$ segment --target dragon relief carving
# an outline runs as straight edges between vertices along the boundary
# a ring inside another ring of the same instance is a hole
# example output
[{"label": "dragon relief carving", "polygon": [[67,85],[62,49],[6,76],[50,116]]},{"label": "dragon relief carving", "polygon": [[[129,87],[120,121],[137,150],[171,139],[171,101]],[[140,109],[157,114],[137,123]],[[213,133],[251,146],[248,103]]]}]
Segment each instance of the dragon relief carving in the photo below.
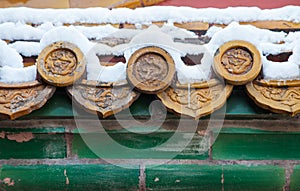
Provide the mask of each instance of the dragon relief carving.
[{"label": "dragon relief carving", "polygon": [[129,85],[123,85],[112,87],[114,86],[108,86],[104,85],[102,86],[92,85],[88,85],[83,83],[72,87],[68,87],[67,90],[72,96],[73,99],[75,99],[76,103],[80,105],[89,111],[94,112],[100,112],[103,117],[106,117],[122,110],[130,106],[133,101],[140,95],[132,90]]},{"label": "dragon relief carving", "polygon": [[167,76],[168,72],[168,64],[165,59],[161,56],[157,54],[151,53],[149,53],[144,55],[137,59],[137,60],[133,65],[133,74],[136,79],[141,83],[146,86],[151,87],[159,86],[164,80]]},{"label": "dragon relief carving", "polygon": [[253,84],[253,87],[259,92],[266,98],[280,103],[287,106],[291,107],[299,103],[300,101],[300,87],[270,87],[260,86],[256,84]]},{"label": "dragon relief carving", "polygon": [[247,51],[241,48],[233,48],[228,50],[222,55],[221,60],[223,66],[229,73],[234,74],[238,74],[238,75],[247,73],[251,68],[253,63],[253,59],[250,53]]},{"label": "dragon relief carving", "polygon": [[185,107],[194,111],[196,111],[202,108],[211,104],[213,100],[216,100],[219,96],[220,92],[225,87],[220,84],[215,86],[207,88],[199,89],[193,89],[189,91],[188,89],[176,89],[170,88],[167,90],[167,94],[173,102],[176,102]]},{"label": "dragon relief carving", "polygon": [[71,43],[64,41],[59,41],[51,44],[45,47],[41,52],[38,57],[37,62],[37,66],[38,72],[42,79],[49,84],[56,86],[63,87],[71,85],[76,81],[80,79],[84,73],[86,68],[86,60],[82,51],[75,45]]},{"label": "dragon relief carving", "polygon": [[168,52],[158,47],[145,47],[137,50],[133,53],[128,61],[126,72],[127,74],[127,79],[130,85],[140,92],[151,94],[156,94],[161,92],[165,90],[170,85],[172,80],[174,77],[176,69],[175,68],[175,64],[173,59]]},{"label": "dragon relief carving", "polygon": [[50,74],[55,75],[59,75],[63,76],[70,75],[75,70],[77,63],[77,59],[75,53],[68,49],[56,49],[48,54],[45,60],[45,68]]},{"label": "dragon relief carving", "polygon": [[11,117],[9,119],[14,119],[21,116],[25,115],[31,112],[36,109],[38,109],[44,105],[48,99],[52,96],[55,91],[55,87],[51,86],[44,85],[38,82],[34,82],[34,84],[29,85],[25,84],[19,87],[0,87],[0,114]]},{"label": "dragon relief carving", "polygon": [[118,100],[123,100],[130,96],[130,89],[129,87],[117,89],[109,88],[100,88],[92,87],[89,87],[85,88],[81,88],[81,95],[86,99],[93,103],[102,109],[113,110],[120,106],[118,104]]},{"label": "dragon relief carving", "polygon": [[27,89],[1,89],[0,92],[0,104],[2,108],[7,109],[13,111],[15,111],[31,105],[33,100],[37,97],[38,93],[44,88],[42,86],[38,86],[38,87]]},{"label": "dragon relief carving", "polygon": [[231,93],[233,88],[233,85],[225,85],[216,80],[211,80],[207,83],[199,84],[184,85],[180,85],[174,87],[170,87],[163,92],[157,94],[158,97],[169,110],[174,112],[178,114],[182,114],[188,116],[198,119],[202,116],[208,115],[217,109],[221,108],[226,102],[226,100]]}]

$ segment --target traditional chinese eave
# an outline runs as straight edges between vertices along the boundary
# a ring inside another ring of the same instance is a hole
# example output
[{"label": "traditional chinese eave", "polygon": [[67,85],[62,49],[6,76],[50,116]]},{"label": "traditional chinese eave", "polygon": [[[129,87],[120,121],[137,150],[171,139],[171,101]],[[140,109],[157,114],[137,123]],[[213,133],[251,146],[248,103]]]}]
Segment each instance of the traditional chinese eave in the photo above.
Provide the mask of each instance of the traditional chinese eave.
[{"label": "traditional chinese eave", "polygon": [[[33,9],[25,14],[17,9],[10,9],[13,16],[3,22],[3,14],[7,9],[0,9],[0,82],[0,132],[0,190],[169,190],[228,190],[232,191],[253,190],[300,190],[300,144],[299,97],[300,93],[299,50],[299,11],[291,11],[266,19],[238,20],[249,14],[245,8],[243,15],[232,19],[227,16],[235,11],[230,9],[229,13],[218,18],[229,18],[226,22],[196,20],[168,20],[177,15],[181,19],[191,11],[185,11],[182,16],[177,10],[160,20],[148,21],[165,11],[139,18],[144,9],[138,14],[120,14],[119,9],[110,17],[105,17],[104,12],[112,13],[107,9],[98,9],[101,16],[83,20],[93,10],[77,15],[59,16],[71,11],[65,8],[61,13],[42,10],[38,15],[32,16],[39,10]],[[211,7],[254,6],[263,9],[277,8],[287,5],[300,5],[298,0],[265,0],[259,1],[239,0],[208,0],[167,0],[159,5],[183,5],[202,8]],[[38,21],[44,11],[49,17]],[[86,5],[94,0],[82,1]],[[198,18],[202,18],[209,14],[200,14]],[[79,20],[62,20],[71,17]],[[91,52],[88,45],[94,45]],[[257,8],[248,8],[259,12]]]},{"label": "traditional chinese eave", "polygon": [[[138,10],[126,10],[129,18],[118,18],[116,13],[123,13],[118,9],[110,11],[102,9],[97,9],[118,19],[108,24],[104,18],[97,23],[93,23],[98,14],[90,15],[84,22],[73,12],[66,10],[51,10],[51,14],[70,14],[69,21],[62,17],[55,20],[50,29],[44,29],[49,21],[49,17],[37,9],[19,9],[23,11],[12,20],[4,16],[14,9],[2,10],[2,39],[6,41],[8,45],[3,42],[2,46],[12,52],[9,56],[18,55],[13,60],[23,59],[22,67],[18,69],[19,73],[25,71],[38,74],[31,81],[37,80],[44,87],[53,87],[47,94],[41,93],[24,84],[11,80],[5,71],[17,72],[14,68],[14,63],[10,63],[13,67],[3,67],[2,80],[6,79],[1,87],[4,93],[9,91],[11,96],[2,95],[3,100],[1,113],[13,119],[39,108],[49,99],[57,87],[67,87],[68,96],[86,110],[92,112],[96,112],[103,117],[107,117],[129,107],[136,100],[140,94],[155,94],[169,110],[177,114],[187,115],[196,119],[210,114],[223,106],[230,95],[234,86],[245,86],[249,95],[259,106],[272,111],[294,115],[300,112],[300,106],[298,97],[300,85],[297,81],[300,77],[294,73],[285,73],[283,78],[270,74],[271,69],[278,71],[275,60],[281,65],[288,61],[289,57],[293,58],[289,63],[289,68],[297,65],[298,45],[294,41],[300,27],[297,16],[289,17],[282,17],[275,10],[271,10],[275,20],[267,20],[271,18],[264,10],[249,8],[235,8],[231,10],[239,13],[242,9],[249,12],[259,12],[266,20],[255,20],[251,17],[239,18],[234,22],[225,21],[220,15],[225,14],[227,10],[217,10],[220,18],[213,22],[214,18],[199,18],[194,16],[203,11],[209,13],[206,9],[191,9],[194,13],[193,21],[183,21],[182,17],[170,16],[172,23],[162,15],[154,17],[153,23],[129,23],[125,22],[115,23],[122,20],[127,21],[137,13],[140,19],[152,8],[146,9],[142,12]],[[22,15],[32,11],[42,16],[38,19],[33,19]],[[18,39],[19,28],[23,28],[25,33],[27,39]],[[5,25],[14,26],[12,35],[5,32]],[[245,36],[231,35],[235,31],[242,31],[250,34]],[[291,10],[295,12],[300,7],[286,7],[278,10]],[[262,35],[251,39],[251,30]],[[178,10],[183,12],[184,8],[171,7],[170,11]],[[40,94],[43,101],[34,102]],[[234,20],[235,16],[234,12],[227,17]],[[87,10],[82,9],[77,11],[88,14]],[[62,26],[55,26],[58,20]],[[194,71],[201,69],[198,75]],[[18,18],[27,23],[22,24]],[[168,10],[168,6],[160,8]],[[269,48],[276,47],[276,51]],[[21,93],[24,89],[27,93]],[[272,68],[267,70],[267,66]],[[283,55],[287,57],[282,59]]]}]

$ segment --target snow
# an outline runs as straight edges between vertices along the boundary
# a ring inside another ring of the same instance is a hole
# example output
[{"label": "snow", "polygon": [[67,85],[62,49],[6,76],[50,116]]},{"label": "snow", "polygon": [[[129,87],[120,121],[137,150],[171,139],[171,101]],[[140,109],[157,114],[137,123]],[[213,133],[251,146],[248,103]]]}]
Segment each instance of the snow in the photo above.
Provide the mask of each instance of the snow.
[{"label": "snow", "polygon": [[[299,6],[286,6],[284,7],[275,9],[263,10],[259,16],[259,20],[285,20],[289,21],[300,22],[300,15]],[[274,19],[272,19],[272,16],[274,16]]]},{"label": "snow", "polygon": [[288,61],[298,65],[299,67],[300,63],[300,38],[297,42],[297,44],[293,49],[293,54],[290,56]]},{"label": "snow", "polygon": [[[177,38],[181,39],[188,38],[197,38],[198,36],[194,33],[185,29],[179,28],[173,25],[175,24],[171,23],[164,23],[164,25],[163,26],[159,28],[158,26],[150,24],[152,25],[149,26],[150,30],[151,28],[156,27],[155,30],[160,31],[170,36],[174,39]],[[116,30],[112,33],[106,36],[106,37],[115,38],[126,38],[131,39],[140,33],[144,32],[144,30],[138,29],[120,29]]]},{"label": "snow", "polygon": [[[250,25],[240,25],[235,22],[233,22],[223,29],[216,27],[212,28],[208,30],[205,36],[211,37],[211,41],[207,45],[210,50],[214,52],[223,44],[229,41],[236,40],[241,40],[246,41],[252,44],[257,48],[260,53],[262,57],[263,69],[263,77],[266,79],[274,79],[278,80],[282,79],[291,79],[300,78],[299,73],[300,47],[300,39],[299,41],[300,33],[296,32],[289,34],[282,32],[275,32],[268,30],[264,29],[260,29]],[[285,52],[290,52],[292,50],[293,54],[287,62],[274,62],[267,60],[266,56],[270,54],[276,55]]]},{"label": "snow", "polygon": [[76,26],[74,27],[89,39],[94,39],[98,40],[108,36],[113,33],[119,30],[111,25],[107,25],[103,26],[98,26],[90,27],[80,26]]},{"label": "snow", "polygon": [[300,32],[293,32],[287,33],[283,32],[276,32],[264,29],[260,29],[255,27],[251,25],[241,25],[235,22],[233,22],[223,29],[221,27],[217,27],[213,26],[208,30],[204,36],[211,37],[211,39],[208,45],[213,52],[223,44],[229,41],[236,40],[241,40],[249,42],[256,46],[256,47],[263,55],[267,55],[271,54],[275,55],[284,52],[291,52],[289,51],[298,52],[297,50],[292,51],[294,47],[300,44]]},{"label": "snow", "polygon": [[17,41],[8,45],[10,46],[8,47],[14,48],[17,52],[26,57],[37,56],[38,56],[41,51],[40,44],[39,42],[33,42],[21,41]]},{"label": "snow", "polygon": [[[299,78],[300,52],[300,32],[277,32],[257,28],[251,25],[241,25],[237,22],[268,20],[280,20],[300,22],[300,6],[287,6],[282,8],[267,10],[262,10],[256,7],[241,7],[221,9],[212,8],[202,9],[187,7],[155,7],[133,9],[122,8],[110,10],[105,8],[71,9],[47,9],[13,8],[0,9],[0,39],[16,41],[8,45],[4,41],[0,40],[0,80],[6,82],[22,82],[35,79],[36,71],[35,66],[24,68],[21,55],[30,57],[38,55],[46,46],[58,41],[66,41],[74,44],[82,50],[88,60],[87,69],[87,79],[105,82],[113,82],[126,79],[126,66],[131,55],[140,48],[154,46],[162,48],[171,56],[174,61],[179,82],[183,84],[208,80],[210,76],[214,52],[223,44],[232,40],[244,40],[254,45],[259,51],[262,57],[264,79],[290,79]],[[211,38],[210,42],[205,45],[198,45],[174,42],[174,39],[197,38],[197,35],[190,31],[173,26],[175,22],[180,22],[200,21],[219,24],[230,24],[224,28],[212,26],[204,36]],[[118,63],[113,66],[102,66],[96,55],[124,55],[126,63]],[[102,44],[93,43],[87,39],[100,40],[104,38],[123,38],[130,39],[129,44],[123,44],[112,47]],[[198,55],[205,54],[200,65],[190,66],[185,65],[181,58],[187,55]],[[274,62],[267,60],[266,56],[270,54],[276,54],[293,51],[287,62]],[[116,28],[108,23],[133,23],[139,29],[120,29]],[[64,23],[77,23],[75,22],[106,24],[97,26],[63,26]],[[152,22],[161,22],[165,22],[162,28],[152,24]],[[19,75],[15,79],[9,80],[8,75],[14,76]],[[146,29],[142,29],[144,25],[150,26]],[[35,28],[30,24],[38,24]],[[40,41],[41,42],[27,42],[25,41]]]},{"label": "snow", "polygon": [[298,31],[296,32],[289,32],[285,39],[285,42],[292,43],[298,43],[300,42],[296,42],[299,38],[300,40],[300,32]]},{"label": "snow", "polygon": [[169,35],[173,38],[185,39],[186,38],[197,38],[198,36],[194,33],[185,29],[179,28],[174,26],[173,23],[165,23],[160,29],[160,31],[165,33]]},{"label": "snow", "polygon": [[[188,83],[206,80],[208,80],[210,73],[210,69],[212,64],[212,60],[209,52],[205,46],[188,44],[179,43],[175,43],[170,35],[163,33],[157,26],[153,25],[143,32],[133,38],[129,44],[130,49],[124,54],[126,59],[130,57],[130,55],[138,49],[145,47],[154,46],[159,47],[167,51],[172,57],[174,61],[177,73],[178,81],[183,84]],[[185,65],[181,58],[182,57],[188,54],[200,54],[204,52],[204,59],[207,60],[200,65],[190,66]]]},{"label": "snow", "polygon": [[[186,83],[197,82],[209,79],[210,74],[210,70],[212,62],[212,57],[209,53],[205,46],[188,44],[179,43],[175,43],[172,38],[172,36],[165,33],[158,27],[152,24],[148,29],[144,30],[136,35],[128,44],[124,44],[113,47],[98,45],[94,46],[93,49],[87,57],[87,80],[96,80],[104,82],[114,82],[118,80],[126,80],[126,67],[130,58],[134,52],[141,48],[154,46],[162,48],[170,54],[174,61],[177,73],[177,76],[180,83]],[[118,63],[113,66],[102,66],[97,58],[96,54],[101,55],[107,55],[111,54],[120,55],[124,55],[126,60],[126,64],[122,63]],[[181,58],[181,57],[186,55],[187,53],[198,54],[205,53],[203,60],[205,60],[202,65],[189,66],[185,65]]]},{"label": "snow", "polygon": [[201,61],[201,64],[199,65],[188,66],[182,61],[181,56],[177,53],[171,52],[172,57],[174,60],[177,73],[178,82],[182,84],[195,83],[208,80],[210,80],[209,79],[211,72],[211,66],[213,62],[212,57],[213,56],[208,53],[210,52],[203,52],[204,56]]},{"label": "snow", "polygon": [[[6,23],[0,24],[0,39],[13,40],[40,40],[44,34],[57,28],[64,27],[60,25],[54,25],[53,23],[47,22],[43,24],[36,27],[32,27],[31,25],[25,24],[19,23],[21,22],[15,23],[10,22]],[[85,36],[86,38],[91,39],[99,40],[108,37],[113,38],[111,37],[118,38],[128,38],[128,39],[132,38],[143,30],[136,29],[120,29],[116,28],[111,25],[104,25],[102,26],[74,26],[74,28]],[[176,27],[171,23],[166,23],[159,29],[163,32],[170,35],[174,38],[178,38],[182,39],[187,38],[194,38],[198,37],[194,33],[187,30]]]},{"label": "snow", "polygon": [[[213,62],[212,58],[216,49],[226,42],[233,40],[245,40],[255,45],[258,49],[262,57],[264,78],[269,79],[291,79],[299,77],[300,46],[296,46],[295,40],[299,36],[295,34],[292,36],[282,32],[275,32],[246,25],[240,25],[237,23],[233,23],[223,29],[217,27],[207,32],[213,36],[208,45],[198,45],[179,43],[174,43],[172,35],[164,33],[162,29],[154,25],[150,26],[148,29],[138,32],[131,40],[129,44],[124,44],[113,47],[102,46],[101,48],[98,48],[98,54],[105,55],[115,54],[116,55],[124,55],[127,62],[131,55],[140,48],[154,46],[159,47],[167,51],[173,58],[175,65],[179,82],[183,84],[208,80],[211,73],[211,67]],[[94,80],[99,79],[103,81],[117,80],[113,79],[109,73],[119,76],[126,74],[126,64],[119,63],[114,66],[104,67],[106,66],[100,66],[98,58],[92,68],[88,63],[87,73],[88,71],[87,77]],[[281,63],[268,61],[263,55],[276,54],[293,50],[293,54],[288,62]],[[186,54],[197,55],[204,53],[201,65],[189,66],[185,65],[181,58],[182,57],[188,55]],[[277,44],[286,41],[286,37],[288,42],[281,44]],[[124,75],[122,79],[125,79]]]},{"label": "snow", "polygon": [[13,40],[40,40],[45,33],[50,30],[58,26],[54,26],[52,23],[48,22],[47,22],[36,27],[34,27],[30,25],[19,22],[15,23],[11,22],[8,22],[0,24],[0,39]]},{"label": "snow", "polygon": [[[12,40],[40,40],[43,36],[46,33],[51,30],[62,27],[61,25],[54,25],[53,23],[47,22],[41,25],[36,27],[32,27],[31,25],[25,24],[18,22],[19,23],[6,22],[8,23],[4,23],[0,24],[0,37],[1,39]],[[111,25],[107,25],[103,26],[94,26],[90,27],[82,26],[75,26],[76,29],[90,39],[101,39],[119,30]]]},{"label": "snow", "polygon": [[141,32],[143,30],[137,29],[129,29],[123,28],[125,29],[120,29],[110,34],[108,37],[113,38],[125,38],[130,39],[132,38]]},{"label": "snow", "polygon": [[9,66],[9,67],[18,68],[22,68],[23,66],[23,60],[20,54],[14,49],[9,47],[4,41],[0,40],[0,67]]},{"label": "snow", "polygon": [[51,22],[46,22],[44,23],[43,23],[37,26],[36,28],[37,28],[44,31],[48,31],[54,28],[54,27],[58,27],[63,25],[61,23],[57,23],[55,24]]},{"label": "snow", "polygon": [[87,23],[133,23],[148,24],[152,22],[166,21],[171,22],[180,22],[199,21],[211,23],[228,24],[234,21],[238,22],[243,21],[245,22],[259,20],[282,20],[300,22],[300,6],[288,6],[276,9],[267,10],[269,9],[262,10],[256,7],[231,7],[224,9],[210,8],[200,9],[188,7],[160,6],[153,6],[151,7],[133,9],[121,8],[110,10],[106,8],[69,9],[36,9],[20,7],[22,8],[10,8],[0,9],[0,23],[9,22],[16,22],[40,24],[47,22],[58,23],[74,23],[78,22]]},{"label": "snow", "polygon": [[37,73],[35,64],[34,66],[32,66],[23,68],[23,60],[20,54],[14,49],[7,45],[4,41],[0,40],[0,82],[9,83],[15,83],[32,81],[36,79],[36,73]]},{"label": "snow", "polygon": [[256,26],[248,25],[239,25],[238,23],[234,22],[233,22],[223,29],[222,30],[218,30],[212,37],[211,41],[209,42],[209,46],[210,46],[213,52],[214,52],[223,44],[229,41],[236,40],[243,40],[253,44],[254,45],[259,49],[260,49],[260,43],[267,42],[274,43],[278,43],[284,40],[286,36],[286,32],[275,32],[265,29],[261,29],[254,27]]},{"label": "snow", "polygon": [[113,51],[111,47],[104,45],[100,44],[96,44],[87,55],[86,57],[87,63],[87,80],[94,80],[102,82],[115,82],[119,81],[126,80],[126,67],[127,65],[121,62],[114,64],[116,65],[110,66],[102,66],[97,56],[98,55],[109,55],[113,54]]},{"label": "snow", "polygon": [[40,48],[43,49],[49,45],[55,42],[62,41],[66,41],[74,44],[85,54],[87,54],[90,49],[92,48],[93,44],[80,32],[73,26],[65,27],[67,26],[62,26],[60,27],[54,28],[45,33],[42,38],[40,42]]},{"label": "snow", "polygon": [[0,67],[0,82],[9,83],[16,83],[34,81],[36,78],[37,70],[35,65],[34,65],[32,66],[31,66],[23,68],[15,68],[8,66]]},{"label": "snow", "polygon": [[102,66],[96,54],[93,55],[87,58],[89,64],[87,66],[87,80],[94,80],[102,82],[114,82],[126,80],[126,66],[124,63],[120,62],[112,66]]},{"label": "snow", "polygon": [[210,38],[214,37],[212,36],[215,35],[215,34],[223,29],[222,27],[212,26],[206,31],[206,32],[205,36]]},{"label": "snow", "polygon": [[290,79],[295,79],[300,77],[299,72],[299,66],[296,64],[289,62],[274,62],[270,61],[263,57],[263,71],[264,79],[268,80],[273,79],[279,80]]},{"label": "snow", "polygon": [[0,24],[0,39],[15,40],[40,40],[44,33],[44,31],[38,28],[35,28],[29,25],[27,25],[17,22],[18,23],[6,22],[8,23],[4,23]]},{"label": "snow", "polygon": [[260,45],[259,46],[262,51],[262,54],[265,55],[270,55],[268,54],[276,55],[284,52],[288,52],[292,51],[292,47],[290,43],[278,44],[269,43],[265,42],[266,43],[260,43]]}]

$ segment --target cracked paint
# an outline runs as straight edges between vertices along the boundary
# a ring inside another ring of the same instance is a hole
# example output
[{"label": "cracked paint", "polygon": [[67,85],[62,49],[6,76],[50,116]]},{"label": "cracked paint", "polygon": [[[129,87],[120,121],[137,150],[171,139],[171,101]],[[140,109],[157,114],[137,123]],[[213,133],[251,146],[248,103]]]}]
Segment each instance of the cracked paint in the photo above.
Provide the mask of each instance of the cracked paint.
[{"label": "cracked paint", "polygon": [[14,186],[14,180],[13,180],[10,178],[4,178],[3,180],[4,184],[6,184],[8,186]]},{"label": "cracked paint", "polygon": [[5,137],[5,132],[1,131],[3,132],[0,132],[0,138],[4,139]]},{"label": "cracked paint", "polygon": [[13,134],[8,134],[6,135],[7,139],[18,142],[18,143],[27,142],[33,139],[34,137],[34,135],[30,132],[21,132],[23,133]]}]

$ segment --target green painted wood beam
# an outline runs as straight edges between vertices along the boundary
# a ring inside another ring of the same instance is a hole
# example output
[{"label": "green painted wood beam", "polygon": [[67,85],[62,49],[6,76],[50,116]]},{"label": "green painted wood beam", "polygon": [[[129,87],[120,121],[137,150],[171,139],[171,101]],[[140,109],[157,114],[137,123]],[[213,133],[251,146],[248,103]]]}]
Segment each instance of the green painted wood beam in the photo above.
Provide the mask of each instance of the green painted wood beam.
[{"label": "green painted wood beam", "polygon": [[227,128],[227,133],[220,133],[217,138],[212,148],[212,155],[213,159],[236,160],[271,160],[276,159],[289,160],[300,159],[300,134],[298,133],[271,132],[253,130],[246,133],[244,129],[241,131],[239,133],[237,129],[233,130],[229,133]]},{"label": "green painted wood beam", "polygon": [[[164,144],[168,139],[172,137],[173,133],[156,133],[148,134],[122,133],[121,134],[115,133],[109,133],[109,138],[103,134],[87,134],[83,135],[85,140],[89,141],[88,143],[84,142],[80,135],[74,135],[72,142],[72,151],[73,155],[79,158],[119,158],[132,159],[136,158],[143,159],[147,158],[156,159],[170,159],[174,158],[181,159],[197,159],[202,160],[208,158],[208,152],[203,150],[201,146],[204,142],[202,142],[202,137],[196,134],[192,134],[182,133],[177,135],[179,141],[174,144]],[[182,150],[179,148],[181,143],[182,145],[186,139],[188,146]],[[121,145],[120,150],[116,149],[115,145]],[[188,140],[190,136],[192,138],[191,142]],[[90,142],[95,144],[89,144]],[[160,146],[159,148],[156,146]]]},{"label": "green painted wood beam", "polygon": [[[0,174],[0,190],[12,191],[17,190],[28,191],[37,190],[41,191],[45,190],[75,190],[73,191],[81,190],[138,190],[139,178],[138,180],[139,174],[138,166],[127,166],[124,168],[113,165],[68,165],[56,165],[14,166],[4,165],[1,167]],[[10,180],[10,184],[4,182]]]},{"label": "green painted wood beam", "polygon": [[281,191],[285,183],[285,174],[283,168],[275,166],[259,166],[225,165],[185,165],[180,164],[176,165],[164,165],[156,167],[146,166],[146,185],[149,190],[186,190],[184,191],[193,190],[198,191],[203,190],[210,191],[217,190],[215,191],[226,190],[232,191],[236,190],[239,191],[248,190],[255,191],[253,190],[276,191],[276,190]]},{"label": "green painted wood beam", "polygon": [[56,133],[52,133],[51,130],[60,131],[64,131],[64,128],[46,129],[15,129],[0,129],[0,159],[8,159],[12,158],[17,159],[32,159],[55,158],[66,158],[66,143],[64,134]]},{"label": "green painted wood beam", "polygon": [[293,172],[290,179],[290,190],[293,191],[299,191],[300,189],[300,165],[296,165],[293,170]]}]

